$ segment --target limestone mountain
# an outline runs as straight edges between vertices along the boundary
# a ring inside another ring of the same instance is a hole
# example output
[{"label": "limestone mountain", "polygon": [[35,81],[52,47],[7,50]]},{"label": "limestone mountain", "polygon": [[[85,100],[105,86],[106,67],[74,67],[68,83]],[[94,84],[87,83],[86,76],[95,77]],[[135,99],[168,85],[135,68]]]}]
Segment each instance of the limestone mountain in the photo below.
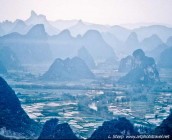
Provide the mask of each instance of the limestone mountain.
[{"label": "limestone mountain", "polygon": [[172,111],[169,116],[165,119],[163,120],[161,124],[157,127],[155,129],[153,133],[157,135],[168,135],[172,136]]},{"label": "limestone mountain", "polygon": [[12,51],[10,47],[4,46],[6,47],[0,47],[0,60],[2,64],[3,66],[4,64],[4,67],[8,70],[17,70],[21,69],[21,65],[19,60],[15,53]]},{"label": "limestone mountain", "polygon": [[0,37],[0,45],[9,47],[14,53],[17,57],[20,62],[25,64],[29,64],[45,62],[49,61],[51,58],[51,52],[49,46],[47,42],[48,36],[45,31],[44,26],[40,24],[38,24],[29,30],[29,31],[26,35],[22,35],[17,33],[13,33]]},{"label": "limestone mountain", "polygon": [[78,55],[77,56],[83,60],[84,60],[88,67],[91,69],[95,68],[96,65],[93,58],[86,48],[84,47],[80,48],[78,51]]},{"label": "limestone mountain", "polygon": [[116,56],[114,52],[114,51],[111,46],[110,46],[106,43],[101,35],[98,31],[94,30],[90,30],[86,32],[82,38],[82,46],[86,46],[86,47],[92,56],[93,56],[94,60],[107,60],[109,58],[116,58]]},{"label": "limestone mountain", "polygon": [[63,31],[57,35],[55,35],[51,37],[49,37],[49,46],[50,46],[53,53],[53,56],[56,58],[62,58],[73,57],[77,55],[79,49],[83,46],[87,49],[95,61],[103,61],[109,58],[116,58],[114,51],[111,46],[106,43],[101,35],[98,31],[94,30],[90,30],[88,31],[82,36],[73,37],[70,32],[69,30],[65,30]]},{"label": "limestone mountain", "polygon": [[123,45],[124,52],[126,52],[130,54],[131,53],[136,49],[139,47],[139,42],[137,34],[134,32],[132,32],[128,37],[126,41],[124,43],[124,47]]},{"label": "limestone mountain", "polygon": [[168,48],[167,48],[163,51],[161,53],[159,57],[158,66],[162,67],[163,68],[172,68],[172,60],[171,62],[172,56],[172,47]]},{"label": "limestone mountain", "polygon": [[138,134],[138,132],[134,130],[134,126],[132,125],[130,121],[125,118],[118,118],[120,119],[115,119],[110,121],[106,121],[101,125],[103,126],[99,126],[93,133],[89,139],[114,139],[113,137],[116,135],[124,136],[127,135],[134,135]]},{"label": "limestone mountain", "polygon": [[133,57],[132,56],[128,56],[126,57],[121,59],[120,64],[118,70],[120,72],[128,72],[132,69],[134,61],[133,62]]},{"label": "limestone mountain", "polygon": [[71,58],[73,59],[68,58],[64,60],[60,59],[59,58],[55,60],[53,64],[51,65],[49,69],[42,77],[43,80],[47,80],[64,81],[78,80],[83,79],[93,79],[94,77],[94,75],[90,70],[86,64],[82,59],[78,57]]},{"label": "limestone mountain", "polygon": [[[126,63],[124,64],[122,69],[128,68],[128,62],[131,62],[129,68],[130,69],[128,73],[123,77],[119,79],[119,82],[133,84],[152,84],[156,83],[160,81],[159,77],[159,73],[156,67],[155,60],[151,57],[147,57],[143,51],[144,50],[138,49],[134,51],[132,55],[132,59],[129,57],[125,59],[130,59],[125,61]],[[127,72],[128,69],[126,69]],[[122,61],[121,63],[123,63]]]},{"label": "limestone mountain", "polygon": [[40,15],[42,14],[38,15],[35,11],[31,11],[31,15],[30,16],[25,22],[28,26],[34,26],[38,24],[43,24],[47,33],[50,35],[53,35],[59,33],[59,30],[51,25],[48,20],[47,20],[45,15]]},{"label": "limestone mountain", "polygon": [[158,46],[164,43],[163,42],[157,35],[153,35],[149,37],[144,39],[140,44],[140,49],[141,47],[144,51],[148,52],[146,51],[150,51],[154,49]]},{"label": "limestone mountain", "polygon": [[61,124],[58,124],[58,119],[51,119],[47,121],[46,121],[44,125],[41,133],[38,139],[42,140],[43,139],[50,139],[54,140],[54,139],[58,140],[65,139],[70,139],[74,140],[78,139],[75,135],[71,128],[70,128],[69,124],[65,123]]},{"label": "limestone mountain", "polygon": [[38,135],[40,130],[40,125],[31,119],[29,117],[26,113],[21,106],[20,102],[15,93],[3,78],[0,77],[0,111],[1,109],[0,116],[0,128],[5,128],[9,131],[18,133],[25,137],[32,138]]}]

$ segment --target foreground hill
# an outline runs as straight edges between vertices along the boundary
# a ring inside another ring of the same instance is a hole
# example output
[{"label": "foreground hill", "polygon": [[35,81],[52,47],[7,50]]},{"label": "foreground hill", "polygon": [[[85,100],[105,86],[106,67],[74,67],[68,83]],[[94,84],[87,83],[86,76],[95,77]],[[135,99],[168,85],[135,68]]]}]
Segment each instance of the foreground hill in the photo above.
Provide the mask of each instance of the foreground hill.
[{"label": "foreground hill", "polygon": [[41,133],[38,139],[40,140],[43,139],[50,139],[54,140],[54,139],[58,140],[65,139],[70,139],[74,140],[78,139],[75,135],[71,128],[70,127],[68,123],[58,124],[58,119],[51,119],[47,121],[46,121],[44,125]]},{"label": "foreground hill", "polygon": [[103,126],[98,127],[97,130],[94,131],[90,138],[91,139],[114,139],[113,137],[116,135],[124,136],[127,135],[134,135],[139,134],[138,132],[134,130],[134,127],[132,123],[131,125],[131,122],[125,118],[118,118],[120,119],[115,119],[110,121],[106,121],[101,125]]},{"label": "foreground hill", "polygon": [[40,130],[40,126],[36,122],[29,118],[29,117],[26,113],[21,106],[20,102],[15,93],[11,88],[6,82],[3,78],[0,77],[0,116],[0,128],[3,128],[7,130],[5,131],[11,131],[11,135],[15,133],[16,133],[15,137],[18,137],[18,133],[19,135],[20,133],[21,137],[25,137],[32,138],[38,135]]},{"label": "foreground hill", "polygon": [[172,136],[172,111],[169,116],[165,119],[163,121],[160,125],[161,126],[156,127],[154,131],[154,134],[161,135],[168,135]]}]

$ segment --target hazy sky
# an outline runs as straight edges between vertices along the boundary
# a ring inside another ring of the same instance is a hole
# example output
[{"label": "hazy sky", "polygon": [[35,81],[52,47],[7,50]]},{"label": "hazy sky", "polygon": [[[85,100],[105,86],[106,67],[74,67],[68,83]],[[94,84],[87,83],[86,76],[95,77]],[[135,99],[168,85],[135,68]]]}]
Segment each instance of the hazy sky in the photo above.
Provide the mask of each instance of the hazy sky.
[{"label": "hazy sky", "polygon": [[74,19],[81,19],[85,21],[90,22],[102,24],[108,24],[112,25],[116,24],[137,23],[163,23],[172,25],[172,0],[0,0],[0,21],[8,19],[13,21],[18,18],[23,19],[27,19],[30,15],[31,10],[33,10],[37,13],[46,15],[48,20],[52,20],[63,19],[67,20]]}]

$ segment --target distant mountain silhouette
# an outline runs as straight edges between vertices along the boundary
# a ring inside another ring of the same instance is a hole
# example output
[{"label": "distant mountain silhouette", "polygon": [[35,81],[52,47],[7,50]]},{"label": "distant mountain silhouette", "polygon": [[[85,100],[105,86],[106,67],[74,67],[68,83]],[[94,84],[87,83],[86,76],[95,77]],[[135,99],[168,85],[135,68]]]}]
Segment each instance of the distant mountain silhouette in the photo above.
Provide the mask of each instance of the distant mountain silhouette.
[{"label": "distant mountain silhouette", "polygon": [[104,61],[110,58],[116,58],[116,56],[111,46],[106,43],[99,32],[95,30],[90,30],[83,35],[85,36],[77,37],[72,37],[69,30],[65,30],[59,33],[58,35],[50,36],[47,34],[43,24],[37,24],[30,29],[27,34],[23,35],[17,33],[13,33],[0,37],[0,45],[2,45],[10,47],[11,49],[16,55],[21,62],[21,63],[28,64],[44,62],[50,61],[50,60],[52,56],[51,52],[53,53],[53,57],[56,58],[56,57],[63,58],[72,57],[76,56],[78,51],[82,46],[86,46],[86,48],[94,59],[96,61]]},{"label": "distant mountain silhouette", "polygon": [[82,45],[86,47],[92,56],[93,56],[94,60],[105,60],[109,58],[116,58],[116,56],[111,46],[108,45],[104,40],[99,32],[95,30],[90,30],[86,32],[82,38]]},{"label": "distant mountain silhouette", "polygon": [[79,36],[76,38],[71,36],[71,34],[69,30],[65,30],[63,31],[57,35],[53,36],[49,38],[49,44],[55,57],[65,58],[68,57],[72,57],[76,56],[79,49],[83,46],[85,46],[95,61],[101,60],[105,60],[109,58],[116,58],[116,56],[113,50],[104,40],[99,32],[94,30],[90,30],[85,33],[84,36]]},{"label": "distant mountain silhouette", "polygon": [[26,34],[32,26],[25,25],[27,24],[23,21],[18,19],[18,21],[17,19],[14,23],[13,22],[14,26],[11,30],[10,33],[16,32],[22,34]]},{"label": "distant mountain silhouette", "polygon": [[17,33],[13,33],[0,37],[0,45],[9,47],[15,54],[21,63],[28,64],[39,63],[44,62],[44,63],[50,60],[52,55],[48,44],[47,42],[48,36],[45,31],[44,26],[40,24],[39,24],[30,29],[30,31],[25,35],[21,35]]},{"label": "distant mountain silhouette", "polygon": [[34,26],[27,32],[26,37],[29,37],[27,38],[32,39],[40,41],[40,39],[45,40],[43,39],[47,39],[48,35],[46,32],[43,24],[38,24]]},{"label": "distant mountain silhouette", "polygon": [[77,43],[77,42],[76,38],[72,37],[70,31],[68,30],[64,30],[61,32],[57,35],[56,35],[49,37],[49,38],[48,42],[50,47],[53,54],[54,59],[58,57],[59,58],[65,59],[65,58],[69,57],[73,57],[77,55],[77,51],[80,46]]},{"label": "distant mountain silhouette", "polygon": [[12,30],[16,24],[16,22],[12,22],[7,20],[0,23],[1,30],[3,30],[3,34],[1,31],[1,35],[5,35],[11,33]]},{"label": "distant mountain silhouette", "polygon": [[172,47],[168,48],[161,52],[160,57],[159,55],[159,59],[158,66],[159,66],[163,68],[172,68],[172,60],[171,62],[172,58]]},{"label": "distant mountain silhouette", "polygon": [[[62,58],[73,57],[77,55],[77,51],[83,46],[85,46],[92,56],[96,62],[102,62],[110,58],[115,57],[115,54],[118,54],[118,57],[121,58],[131,53],[136,49],[140,48],[147,53],[151,52],[153,50],[159,46],[164,43],[168,46],[172,46],[170,37],[172,36],[172,28],[166,26],[160,25],[142,26],[138,28],[128,29],[118,25],[112,26],[90,23],[80,20],[64,20],[48,21],[45,15],[38,14],[34,11],[31,11],[30,17],[26,20],[17,19],[13,22],[7,20],[0,23],[0,45],[2,45],[10,47],[15,46],[13,51],[16,53],[17,57],[25,63],[23,57],[19,57],[15,51],[17,45],[19,49],[21,45],[25,47],[20,51],[25,50],[26,54],[33,53],[33,59],[37,59],[36,61],[38,62],[43,60],[43,58],[39,58],[34,55],[33,50],[28,49],[29,43],[26,44],[26,34],[36,26],[41,24],[44,25],[44,30],[46,34],[44,32],[36,33],[36,31],[29,36],[29,33],[27,37],[34,38],[44,43],[42,43],[42,46],[47,46],[49,44],[53,53],[53,58]],[[33,62],[28,54],[26,62],[29,63]],[[46,35],[47,33],[47,39],[41,41],[40,40],[41,36]],[[50,53],[50,49],[47,55],[42,52],[44,58],[51,59],[47,57]],[[6,43],[3,45],[1,38],[6,39]],[[48,44],[44,42],[48,39]],[[63,34],[65,31],[68,35]],[[41,48],[47,48],[43,47]]]},{"label": "distant mountain silhouette", "polygon": [[46,16],[44,15],[37,15],[35,11],[32,10],[31,13],[30,17],[25,21],[26,23],[26,24],[30,25],[43,24],[46,22],[47,22]]},{"label": "distant mountain silhouette", "polygon": [[80,20],[64,20],[48,21],[45,15],[39,14],[38,15],[35,11],[31,11],[30,17],[27,20],[23,21],[19,19],[13,22],[7,21],[1,22],[0,25],[0,36],[8,34],[13,32],[17,32],[21,34],[25,34],[31,27],[36,25],[37,24],[43,24],[45,27],[46,32],[50,35],[54,35],[59,33],[61,31],[66,29],[70,30],[71,34],[75,36],[75,38],[78,34],[83,35],[89,30],[96,30],[102,33],[106,32],[111,34],[115,36],[118,40],[123,41],[125,41],[128,37],[131,32],[135,32],[137,34],[140,41],[151,36],[155,34],[159,36],[161,40],[166,41],[171,35],[172,37],[172,28],[167,27],[162,25],[151,25],[145,24],[145,26],[140,26],[139,28],[135,28],[131,30],[128,29],[118,25],[112,26],[90,23]]},{"label": "distant mountain silhouette", "polygon": [[112,47],[116,54],[118,54],[118,56],[122,55],[119,53],[122,53],[123,45],[124,42],[119,40],[116,36],[109,32],[103,32],[105,33],[101,33],[103,38],[107,43],[108,44]]},{"label": "distant mountain silhouette", "polygon": [[81,20],[79,20],[76,24],[69,28],[70,32],[75,36],[79,35],[77,34],[83,35],[89,30],[92,28],[87,24],[85,23]]},{"label": "distant mountain silhouette", "polygon": [[95,30],[100,32],[104,32],[108,30],[109,27],[104,25],[94,24],[87,23],[82,21],[83,20],[78,20],[76,24],[68,28],[73,36],[82,35],[84,35],[87,31],[91,30]]},{"label": "distant mountain silhouette", "polygon": [[137,33],[139,40],[143,40],[143,39],[151,36],[155,34],[160,37],[160,38],[162,41],[166,41],[171,35],[172,37],[172,28],[167,27],[162,25],[153,25],[149,26],[145,26],[138,28],[132,30]]},{"label": "distant mountain silhouette", "polygon": [[21,69],[21,65],[19,60],[15,53],[12,51],[10,47],[4,46],[6,47],[0,47],[0,60],[1,62],[7,70],[17,70]]},{"label": "distant mountain silhouette", "polygon": [[87,65],[90,69],[94,69],[96,65],[94,61],[94,60],[91,55],[85,47],[83,47],[78,50],[78,55],[77,56],[83,60],[84,60]]},{"label": "distant mountain silhouette", "polygon": [[73,39],[75,37],[72,37],[70,31],[68,30],[63,30],[63,31],[58,34],[59,35],[54,36],[52,36],[58,40],[58,42],[62,42],[62,43],[67,40],[68,40],[68,41]]},{"label": "distant mountain silhouette", "polygon": [[29,18],[25,21],[18,19],[17,20],[13,22],[7,21],[0,23],[0,33],[1,37],[3,35],[9,34],[15,32],[22,34],[26,34],[32,27],[38,24],[43,24],[45,27],[46,32],[50,35],[53,35],[59,33],[59,30],[51,25],[44,15],[38,15],[33,11],[31,11],[31,14]]},{"label": "distant mountain silhouette", "polygon": [[159,59],[159,58],[162,52],[170,46],[167,46],[167,45],[163,43],[164,44],[159,45],[155,48],[150,51],[147,52],[148,56],[152,56],[151,57],[155,58],[155,59],[158,63]]},{"label": "distant mountain silhouette", "polygon": [[90,70],[86,64],[82,59],[78,57],[75,57],[71,59],[68,58],[64,60],[60,59],[56,59],[52,65],[51,65],[49,69],[42,77],[43,80],[47,80],[66,81],[76,80],[85,79],[90,79],[94,78],[94,75]]},{"label": "distant mountain silhouette", "polygon": [[171,47],[172,47],[172,36],[168,38],[166,44]]},{"label": "distant mountain silhouette", "polygon": [[53,35],[59,33],[59,30],[51,25],[47,19],[46,20],[46,16],[42,15],[38,15],[33,11],[31,11],[31,15],[30,16],[25,22],[27,25],[34,26],[38,24],[43,24],[47,33],[50,35]]},{"label": "distant mountain silhouette", "polygon": [[67,29],[68,29],[78,23],[78,20],[58,20],[54,21],[49,21],[50,24],[61,31]]},{"label": "distant mountain silhouette", "polygon": [[[144,38],[142,41],[139,41],[138,36],[136,33],[137,32],[131,32],[131,33],[128,37],[125,42],[121,42],[118,40],[114,38],[114,43],[110,43],[114,46],[115,46],[117,47],[113,47],[118,53],[120,57],[120,53],[126,55],[130,54],[131,53],[135,50],[139,48],[140,48],[146,52],[147,53],[148,53],[154,50],[159,46],[164,44],[162,40],[155,34],[154,34],[149,37]],[[109,38],[105,40],[109,42],[110,42],[110,36]]]},{"label": "distant mountain silhouette", "polygon": [[126,40],[129,36],[132,31],[121,26],[116,25],[114,26],[113,26],[107,31],[112,34],[119,40],[125,42],[123,41],[127,41]]},{"label": "distant mountain silhouette", "polygon": [[133,52],[134,50],[139,48],[139,42],[137,34],[134,32],[132,32],[128,37],[124,44],[124,47],[123,45],[124,52],[128,52],[129,54]]},{"label": "distant mountain silhouette", "polygon": [[151,37],[146,38],[141,42],[140,47],[141,48],[145,51],[150,51],[154,49],[158,46],[162,44],[163,44],[163,42],[158,36],[154,34],[155,35],[149,36]]}]

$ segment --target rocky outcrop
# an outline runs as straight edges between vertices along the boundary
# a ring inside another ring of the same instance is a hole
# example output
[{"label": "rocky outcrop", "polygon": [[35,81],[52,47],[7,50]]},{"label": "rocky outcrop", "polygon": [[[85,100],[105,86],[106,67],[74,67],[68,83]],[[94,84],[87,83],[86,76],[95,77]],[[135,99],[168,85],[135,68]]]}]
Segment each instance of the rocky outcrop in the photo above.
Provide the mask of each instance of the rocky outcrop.
[{"label": "rocky outcrop", "polygon": [[90,69],[96,68],[95,67],[96,65],[93,58],[86,48],[84,47],[83,47],[79,49],[78,52],[78,57],[85,61],[85,62]]},{"label": "rocky outcrop", "polygon": [[118,118],[120,119],[116,119],[109,121],[105,121],[102,126],[98,127],[98,129],[94,131],[90,138],[91,139],[113,139],[113,136],[116,135],[131,135],[138,134],[138,132],[134,130],[134,128],[132,124],[131,125],[130,121],[125,118]]},{"label": "rocky outcrop", "polygon": [[70,127],[67,123],[62,124],[58,124],[58,119],[52,119],[48,121],[47,121],[44,125],[41,133],[38,139],[47,139],[45,140],[50,139],[71,139],[75,140],[73,139],[78,139],[75,135]]},{"label": "rocky outcrop", "polygon": [[121,59],[120,64],[118,70],[120,72],[126,72],[126,73],[130,71],[132,69],[133,65],[133,57],[132,56],[128,56],[126,57]]},{"label": "rocky outcrop", "polygon": [[8,131],[19,133],[23,136],[25,137],[32,138],[38,135],[40,130],[40,125],[31,119],[29,117],[26,113],[21,106],[20,102],[15,93],[11,88],[6,82],[4,79],[0,77],[0,116],[0,128],[4,128]]},{"label": "rocky outcrop", "polygon": [[[144,50],[138,49],[133,52],[132,59],[131,58],[131,57],[126,58],[123,60],[123,67],[119,68],[127,71],[129,69],[131,69],[125,76],[119,79],[119,82],[123,83],[136,84],[152,84],[156,83],[160,81],[159,76],[159,75],[158,71],[156,67],[155,60],[151,57],[147,57],[143,51]],[[130,63],[129,67],[127,62],[130,62],[129,65]],[[124,63],[124,61],[125,60],[126,63]],[[121,64],[122,66],[122,61]]]},{"label": "rocky outcrop", "polygon": [[94,78],[94,74],[93,74],[85,63],[82,59],[78,57],[71,58],[73,59],[68,58],[64,60],[60,59],[56,59],[52,65],[51,65],[49,69],[42,77],[43,80],[47,80],[64,81],[73,80],[86,79],[90,79]]},{"label": "rocky outcrop", "polygon": [[172,137],[172,111],[169,116],[164,120],[163,121],[160,126],[156,127],[154,131],[154,134],[159,135],[171,135]]}]

